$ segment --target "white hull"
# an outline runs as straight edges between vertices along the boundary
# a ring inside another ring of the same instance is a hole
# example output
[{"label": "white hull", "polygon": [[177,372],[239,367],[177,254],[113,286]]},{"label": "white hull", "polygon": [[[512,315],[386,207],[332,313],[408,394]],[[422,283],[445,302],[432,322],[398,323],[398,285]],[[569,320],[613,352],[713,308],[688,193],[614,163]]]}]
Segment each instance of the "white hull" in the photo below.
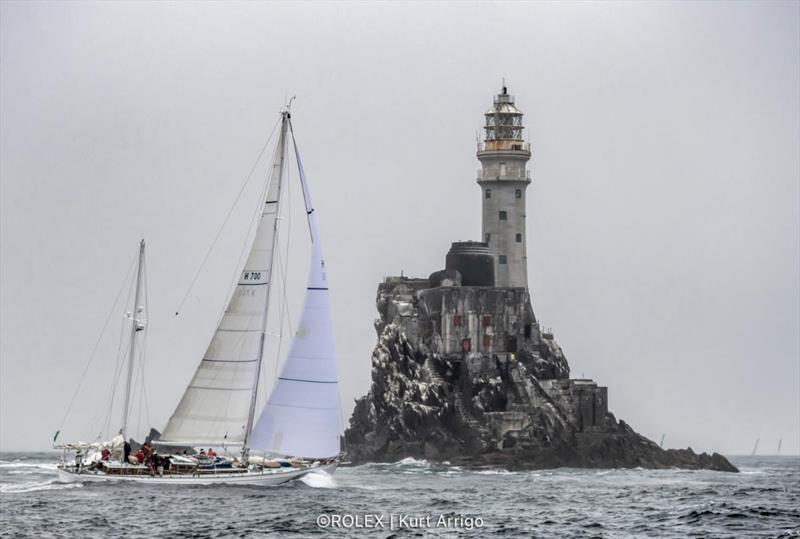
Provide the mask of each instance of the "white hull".
[{"label": "white hull", "polygon": [[320,470],[332,473],[336,468],[337,464],[320,465],[299,469],[290,469],[282,468],[274,470],[240,472],[236,473],[219,473],[199,475],[166,475],[162,476],[138,475],[121,475],[100,473],[88,471],[77,473],[69,469],[57,468],[58,480],[64,483],[89,482],[133,482],[142,484],[165,485],[202,485],[225,484],[271,486],[282,484]]}]

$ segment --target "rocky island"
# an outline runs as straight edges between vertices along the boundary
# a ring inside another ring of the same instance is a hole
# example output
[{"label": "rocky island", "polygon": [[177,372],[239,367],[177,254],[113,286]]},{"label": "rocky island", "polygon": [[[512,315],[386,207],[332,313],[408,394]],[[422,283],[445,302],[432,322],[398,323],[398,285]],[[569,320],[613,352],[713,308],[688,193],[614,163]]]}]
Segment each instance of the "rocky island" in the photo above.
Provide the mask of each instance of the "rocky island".
[{"label": "rocky island", "polygon": [[478,177],[483,203],[483,242],[455,242],[446,256],[445,269],[432,273],[428,278],[388,277],[378,286],[376,328],[379,340],[372,355],[372,383],[369,393],[357,400],[345,437],[346,456],[352,463],[387,462],[412,457],[464,466],[515,469],[570,467],[701,468],[734,472],[739,471],[722,455],[697,454],[690,448],[665,450],[608,412],[608,390],[591,380],[570,378],[569,363],[552,334],[540,327],[532,307],[528,288],[525,231],[525,194],[531,179],[525,166],[531,155],[530,146],[522,137],[522,115],[504,86],[486,115],[485,140],[477,148],[482,167]]}]

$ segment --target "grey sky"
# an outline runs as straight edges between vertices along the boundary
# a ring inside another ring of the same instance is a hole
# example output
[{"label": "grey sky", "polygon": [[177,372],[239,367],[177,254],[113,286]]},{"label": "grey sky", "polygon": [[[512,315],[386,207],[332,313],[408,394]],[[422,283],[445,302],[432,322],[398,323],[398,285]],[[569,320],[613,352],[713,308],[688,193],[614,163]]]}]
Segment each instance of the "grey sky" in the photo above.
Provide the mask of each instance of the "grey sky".
[{"label": "grey sky", "polygon": [[[591,377],[609,388],[610,409],[643,433],[670,446],[745,454],[760,436],[762,452],[800,451],[800,107],[800,4],[792,2],[397,4],[1,3],[0,8],[0,177],[1,181],[0,324],[0,449],[47,448],[142,235],[147,238],[150,330],[147,342],[149,417],[162,428],[205,349],[226,293],[251,206],[234,216],[179,318],[172,316],[287,96],[295,94],[294,120],[327,247],[345,413],[369,385],[376,283],[386,274],[426,275],[442,267],[449,242],[480,236],[480,191],[476,183],[475,133],[503,76],[516,96],[534,146],[528,213],[529,273],[535,312],[564,348],[576,376]],[[77,437],[108,391],[122,314],[114,313],[112,339],[99,356],[67,434]]]}]

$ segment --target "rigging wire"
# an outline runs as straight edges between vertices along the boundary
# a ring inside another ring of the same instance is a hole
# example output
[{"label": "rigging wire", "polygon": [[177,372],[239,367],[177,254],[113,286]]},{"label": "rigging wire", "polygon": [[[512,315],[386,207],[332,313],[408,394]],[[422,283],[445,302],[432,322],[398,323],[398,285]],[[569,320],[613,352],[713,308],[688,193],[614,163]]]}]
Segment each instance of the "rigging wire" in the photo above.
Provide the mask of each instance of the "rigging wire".
[{"label": "rigging wire", "polygon": [[[117,361],[115,368],[114,383],[111,390],[109,409],[108,426],[107,430],[110,434],[110,424],[113,413],[113,407],[119,380],[123,371],[123,366],[129,354],[128,345],[130,341],[125,339],[126,335],[126,324],[127,316],[124,317],[120,327],[120,334]],[[127,300],[128,302],[133,294],[133,282],[131,284]]]},{"label": "rigging wire", "polygon": [[282,297],[279,301],[279,319],[278,342],[274,368],[273,385],[277,380],[283,340],[284,316],[285,312],[289,328],[289,335],[293,335],[291,320],[289,310],[287,292],[288,288],[287,283],[287,277],[289,261],[289,250],[291,238],[291,225],[292,221],[291,202],[291,173],[290,162],[286,163],[286,195],[284,199],[288,201],[287,214],[287,233],[285,255],[285,259],[281,256],[280,245],[277,250],[278,267],[280,272],[280,276],[283,284]]},{"label": "rigging wire", "polygon": [[113,383],[111,387],[109,396],[110,404],[107,410],[107,414],[105,418],[105,431],[110,439],[111,435],[111,425],[110,425],[113,415],[113,407],[114,397],[123,371],[122,367],[127,356],[127,351],[123,357],[121,350],[115,368],[113,379]]},{"label": "rigging wire", "polygon": [[68,405],[56,434],[55,440],[62,429],[79,393],[86,376],[95,356],[109,323],[116,308],[118,302],[130,275],[138,255],[133,258],[125,277],[104,323],[103,327],[80,377],[79,383]]},{"label": "rigging wire", "polygon": [[[251,219],[246,236],[246,238],[250,238],[253,228],[257,226],[262,220],[264,213],[264,204],[271,181],[271,177],[264,184],[258,200],[260,201]],[[244,241],[237,260],[236,268],[242,268],[242,260],[245,254],[252,246],[249,241]],[[233,292],[238,285],[241,279],[240,273],[236,273],[229,287],[227,297],[232,297]],[[223,308],[218,318],[217,327],[221,322],[227,309],[227,304]],[[241,333],[236,342],[236,347],[238,347],[244,339],[245,334]],[[220,372],[212,379],[217,381],[217,376],[221,376]],[[230,395],[226,404],[226,411],[230,401]],[[280,150],[276,147],[276,152]],[[255,235],[259,232],[256,230]]]},{"label": "rigging wire", "polygon": [[[119,386],[120,379],[123,372],[123,367],[127,360],[129,352],[129,341],[130,332],[126,332],[128,316],[124,316],[120,326],[120,332],[116,363],[113,377],[113,381],[108,398],[109,404],[107,411],[105,431],[111,436],[111,421],[113,417],[113,410],[117,387]],[[131,283],[126,300],[126,304],[130,301],[134,292],[134,282]]]},{"label": "rigging wire", "polygon": [[[122,371],[122,367],[128,354],[126,345],[128,341],[125,340],[125,319],[123,319],[120,329],[120,333],[118,349],[114,372],[112,379],[112,384],[107,399],[109,403],[107,409],[107,413],[104,419],[105,427],[105,431],[110,437],[111,431],[111,422],[113,415],[113,408],[116,391]],[[127,350],[123,356],[123,349]]]},{"label": "rigging wire", "polygon": [[240,189],[235,199],[217,232],[189,286],[185,294],[181,300],[175,313],[177,317],[180,311],[194,286],[221,234],[239,201],[256,168],[268,146],[274,134],[281,117],[279,117],[272,129],[265,143],[261,149],[250,171]]},{"label": "rigging wire", "polygon": [[[249,240],[252,234],[255,239],[253,231],[255,227],[258,234],[257,226],[260,222],[263,216],[264,210],[264,203],[270,183],[269,177],[264,183],[258,198],[259,202],[252,214],[245,237],[246,239],[243,243],[237,259],[236,268],[240,270],[243,265],[243,259],[245,255],[253,245]],[[234,273],[226,295],[228,300],[222,307],[217,319],[217,327],[221,323],[233,294],[241,279],[241,272]],[[236,347],[244,340],[244,332],[237,338]],[[216,381],[223,373],[217,373],[213,376],[212,380]],[[230,395],[225,405],[226,412],[230,403]]]},{"label": "rigging wire", "polygon": [[[100,406],[97,410],[95,415],[90,423],[91,428],[87,431],[91,433],[98,432],[98,438],[102,436],[103,432],[107,430],[105,427],[107,421],[109,410],[105,407]],[[116,378],[116,370],[114,375]]]},{"label": "rigging wire", "polygon": [[[127,317],[123,317],[120,327],[120,332],[117,356],[114,369],[114,373],[112,379],[112,385],[110,386],[108,396],[106,400],[109,404],[106,408],[106,415],[102,421],[105,426],[104,430],[110,437],[111,429],[110,425],[113,415],[113,408],[116,391],[123,369],[122,369],[128,354],[127,348],[128,340],[126,340],[127,333],[125,332]],[[127,296],[126,303],[133,292],[133,283],[132,283]],[[123,354],[123,349],[126,352]]]}]

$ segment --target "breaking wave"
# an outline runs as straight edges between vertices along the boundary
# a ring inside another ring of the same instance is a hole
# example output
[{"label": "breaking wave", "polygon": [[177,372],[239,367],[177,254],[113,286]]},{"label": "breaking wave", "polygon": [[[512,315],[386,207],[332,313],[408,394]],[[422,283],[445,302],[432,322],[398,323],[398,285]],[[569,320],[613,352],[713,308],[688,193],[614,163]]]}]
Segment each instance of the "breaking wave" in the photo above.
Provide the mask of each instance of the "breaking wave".
[{"label": "breaking wave", "polygon": [[300,481],[307,486],[314,488],[327,488],[331,489],[339,487],[338,486],[333,476],[323,470],[307,474],[300,478]]},{"label": "breaking wave", "polygon": [[54,479],[46,481],[33,481],[18,483],[6,483],[0,484],[0,493],[5,494],[17,494],[49,490],[62,490],[66,489],[79,488],[83,486],[81,483],[61,483]]},{"label": "breaking wave", "polygon": [[7,461],[0,461],[0,469],[12,469],[27,468],[47,470],[55,470],[58,466],[54,463],[29,463],[21,461],[15,461],[11,462]]},{"label": "breaking wave", "polygon": [[429,467],[432,465],[426,459],[416,459],[412,457],[407,457],[403,459],[392,464],[395,465],[406,466]]},{"label": "breaking wave", "polygon": [[485,470],[480,470],[475,472],[476,474],[483,475],[513,475],[517,472],[513,472],[503,469],[487,469]]}]

